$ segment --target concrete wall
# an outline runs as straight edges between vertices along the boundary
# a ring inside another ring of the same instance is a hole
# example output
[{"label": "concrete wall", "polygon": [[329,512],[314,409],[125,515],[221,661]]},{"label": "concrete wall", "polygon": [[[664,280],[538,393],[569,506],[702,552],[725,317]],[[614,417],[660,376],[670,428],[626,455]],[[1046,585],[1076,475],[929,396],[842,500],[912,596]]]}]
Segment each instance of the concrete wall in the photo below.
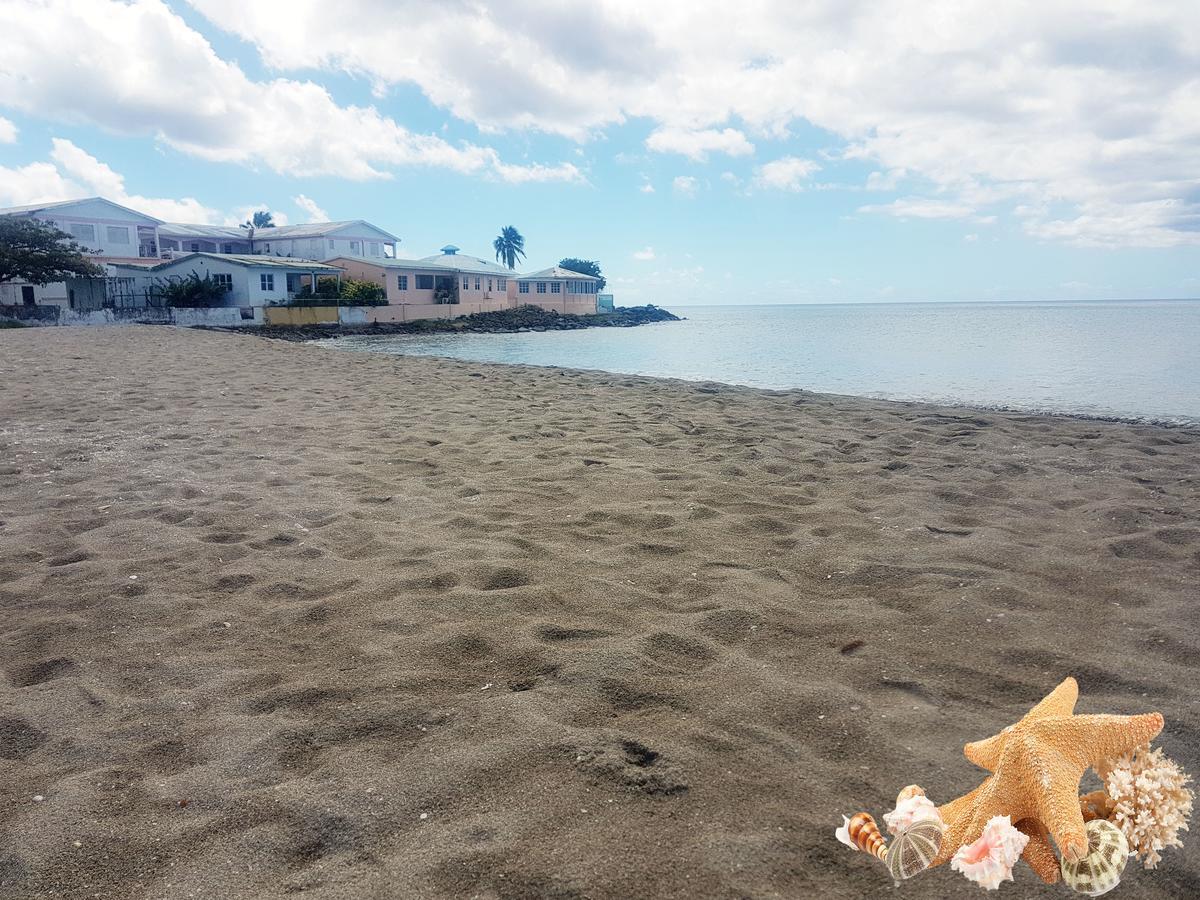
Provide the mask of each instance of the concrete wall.
[{"label": "concrete wall", "polygon": [[339,323],[339,308],[335,306],[323,306],[319,307],[267,307],[263,309],[265,324],[273,326],[288,326],[334,324]]},{"label": "concrete wall", "polygon": [[205,308],[127,309],[107,309],[79,311],[50,306],[28,308],[0,306],[0,318],[32,325],[114,325],[140,323],[167,324],[185,327],[205,326],[228,327],[258,326],[264,324],[262,308]]}]

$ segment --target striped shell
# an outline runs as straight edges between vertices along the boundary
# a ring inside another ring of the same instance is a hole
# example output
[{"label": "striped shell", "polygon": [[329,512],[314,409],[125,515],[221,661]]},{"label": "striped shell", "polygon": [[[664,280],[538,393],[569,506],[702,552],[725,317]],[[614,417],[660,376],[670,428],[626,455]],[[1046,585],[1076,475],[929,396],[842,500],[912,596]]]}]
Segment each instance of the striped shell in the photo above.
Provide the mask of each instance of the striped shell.
[{"label": "striped shell", "polygon": [[871,815],[865,812],[860,812],[850,818],[846,827],[851,841],[860,850],[871,854],[882,860],[887,854],[886,842],[879,830],[875,821]]},{"label": "striped shell", "polygon": [[1129,854],[1128,843],[1122,831],[1108,820],[1096,819],[1086,823],[1085,827],[1088,840],[1087,855],[1077,863],[1069,863],[1064,859],[1061,865],[1064,882],[1075,891],[1090,896],[1099,896],[1110,891],[1118,885]]},{"label": "striped shell", "polygon": [[898,834],[888,846],[885,861],[893,878],[897,882],[910,878],[929,867],[939,852],[945,826],[935,819],[923,819],[915,822]]}]

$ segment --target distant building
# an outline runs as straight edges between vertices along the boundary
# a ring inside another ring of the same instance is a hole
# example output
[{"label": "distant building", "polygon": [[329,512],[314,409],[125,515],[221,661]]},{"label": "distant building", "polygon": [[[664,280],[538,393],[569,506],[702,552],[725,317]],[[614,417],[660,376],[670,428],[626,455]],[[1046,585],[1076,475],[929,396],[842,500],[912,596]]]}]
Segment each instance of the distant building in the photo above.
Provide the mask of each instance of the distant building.
[{"label": "distant building", "polygon": [[515,292],[513,281],[514,273],[504,267],[485,259],[462,254],[455,245],[446,245],[439,254],[419,259],[368,260],[339,257],[328,260],[342,267],[349,277],[376,282],[384,286],[389,304],[427,305],[432,304],[483,304],[487,307],[497,309],[509,308]]},{"label": "distant building", "polygon": [[165,223],[159,228],[163,249],[168,251],[281,256],[323,260],[339,257],[373,259],[395,258],[399,238],[363,220],[254,228],[252,240],[249,229],[237,227],[171,223]]},{"label": "distant building", "polygon": [[611,294],[597,294],[597,310],[600,312],[610,312],[615,310],[614,296]]},{"label": "distant building", "polygon": [[597,310],[597,298],[600,279],[556,266],[517,278],[517,303],[533,305],[566,313],[579,314],[594,314]]}]

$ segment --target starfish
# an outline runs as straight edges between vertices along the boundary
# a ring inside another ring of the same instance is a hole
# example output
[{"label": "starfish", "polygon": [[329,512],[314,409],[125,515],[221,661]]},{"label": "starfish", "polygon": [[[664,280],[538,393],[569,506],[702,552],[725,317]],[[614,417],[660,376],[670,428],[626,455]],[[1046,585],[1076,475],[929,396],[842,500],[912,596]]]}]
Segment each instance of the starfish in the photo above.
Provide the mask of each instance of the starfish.
[{"label": "starfish", "polygon": [[1058,878],[1059,862],[1050,843],[1051,836],[1067,862],[1077,862],[1087,854],[1088,842],[1079,800],[1079,782],[1086,769],[1150,741],[1164,727],[1160,713],[1131,716],[1107,715],[1073,715],[1079,688],[1074,678],[1067,678],[1018,722],[988,739],[967,744],[963,753],[972,762],[994,773],[973,791],[938,808],[947,827],[934,866],[947,862],[959,848],[976,841],[991,817],[1006,814],[1030,839],[1022,856],[1046,883]]}]

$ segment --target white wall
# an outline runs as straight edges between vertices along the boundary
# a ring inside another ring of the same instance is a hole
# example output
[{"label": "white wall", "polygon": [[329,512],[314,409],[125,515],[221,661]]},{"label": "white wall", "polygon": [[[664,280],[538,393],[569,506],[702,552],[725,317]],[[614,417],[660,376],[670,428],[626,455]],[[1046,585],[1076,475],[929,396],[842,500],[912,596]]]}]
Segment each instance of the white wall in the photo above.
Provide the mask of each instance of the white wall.
[{"label": "white wall", "polygon": [[[125,257],[139,257],[138,225],[158,230],[156,224],[147,218],[94,200],[84,200],[70,206],[50,209],[36,216],[40,219],[53,223],[89,250],[106,256]],[[72,225],[90,227],[92,237],[80,236],[72,231]],[[116,239],[122,235],[128,238],[126,243]]]}]

